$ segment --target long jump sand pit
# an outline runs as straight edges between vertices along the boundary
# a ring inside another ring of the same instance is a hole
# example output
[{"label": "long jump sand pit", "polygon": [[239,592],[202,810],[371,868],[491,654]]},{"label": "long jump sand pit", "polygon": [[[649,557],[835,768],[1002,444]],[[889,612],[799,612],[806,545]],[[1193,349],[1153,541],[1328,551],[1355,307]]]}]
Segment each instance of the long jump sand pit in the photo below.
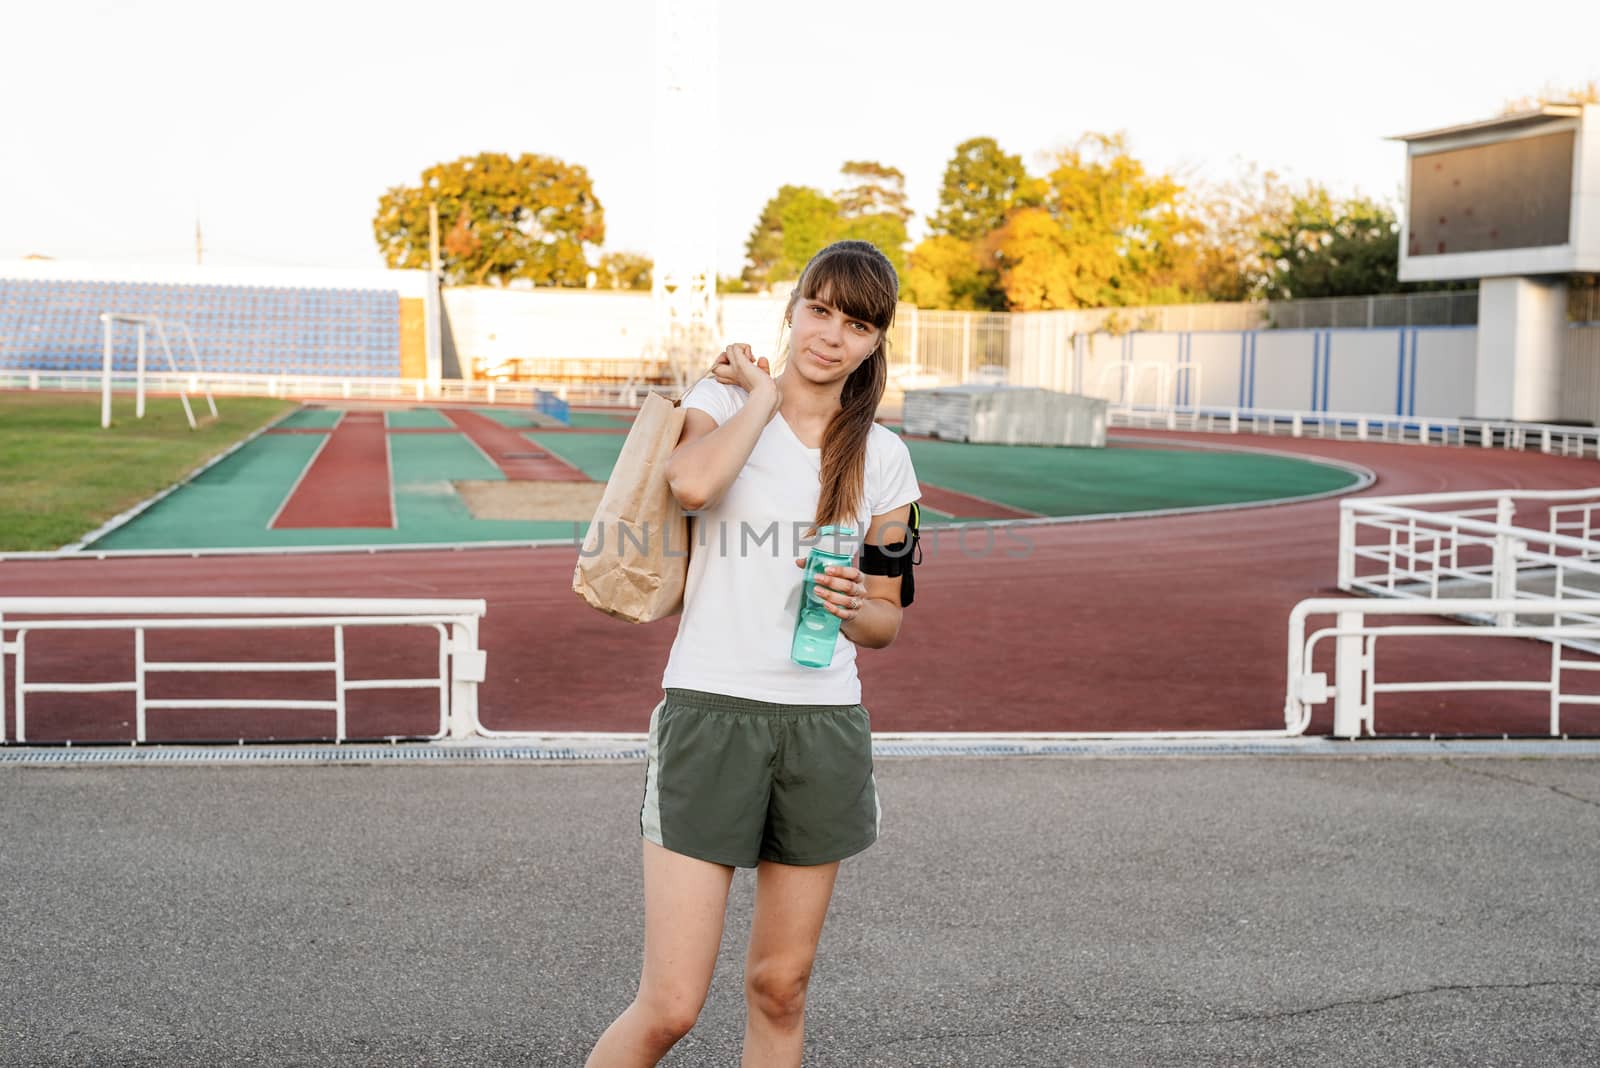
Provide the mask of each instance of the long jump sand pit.
[{"label": "long jump sand pit", "polygon": [[491,520],[565,520],[585,522],[592,518],[605,490],[604,482],[569,482],[458,480],[452,483],[475,519]]}]

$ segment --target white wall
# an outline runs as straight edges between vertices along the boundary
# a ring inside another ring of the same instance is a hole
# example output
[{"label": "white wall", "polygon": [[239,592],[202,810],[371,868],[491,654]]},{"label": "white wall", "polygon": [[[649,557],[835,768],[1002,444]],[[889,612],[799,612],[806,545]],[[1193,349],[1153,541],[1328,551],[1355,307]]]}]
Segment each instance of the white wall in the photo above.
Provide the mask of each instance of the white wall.
[{"label": "white wall", "polygon": [[1600,104],[1585,105],[1575,148],[1576,164],[1573,198],[1573,233],[1577,241],[1576,259],[1579,271],[1600,271]]},{"label": "white wall", "polygon": [[1565,281],[1517,277],[1482,279],[1479,291],[1479,321],[1476,356],[1474,416],[1536,421],[1560,418],[1561,365],[1566,345],[1567,287]]},{"label": "white wall", "polygon": [[1129,356],[1134,362],[1127,402],[1144,405],[1160,405],[1171,404],[1180,391],[1176,371],[1183,352],[1183,333],[1136,333],[1129,335]]},{"label": "white wall", "polygon": [[1475,413],[1475,374],[1477,330],[1470,328],[1411,329],[1411,360],[1415,367],[1415,374],[1407,367],[1408,412],[1415,415],[1458,418]]},{"label": "white wall", "polygon": [[[489,287],[454,287],[444,290],[443,299],[464,371],[475,359],[490,363],[520,358],[598,361],[633,361],[645,357],[654,329],[654,306],[649,292],[546,288],[530,290]],[[758,354],[772,354],[779,337],[787,297],[736,294],[721,297],[719,346],[735,341],[751,344]]]},{"label": "white wall", "polygon": [[1308,410],[1312,409],[1313,353],[1314,338],[1319,331],[1263,331],[1257,333],[1253,407],[1268,409]]},{"label": "white wall", "polygon": [[1216,407],[1234,407],[1240,403],[1241,370],[1245,361],[1247,335],[1241,332],[1210,332],[1191,334],[1190,361],[1199,368],[1194,403],[1199,406]]},{"label": "white wall", "polygon": [[[1082,335],[1078,345],[1084,356],[1080,383],[1073,385],[1077,372],[1072,340],[1057,341],[1050,330],[1014,332],[1010,384],[1037,386],[1144,405],[1164,405],[1185,398],[1190,405],[1212,408],[1255,407],[1287,410],[1458,417],[1472,413],[1476,330],[1471,327],[1285,330]],[[1131,383],[1131,396],[1124,392],[1124,379]]]},{"label": "white wall", "polygon": [[746,294],[731,294],[720,297],[721,345],[737,342],[749,344],[758,356],[776,357],[783,333],[783,316],[786,309],[787,297]]},{"label": "white wall", "polygon": [[1121,376],[1115,369],[1121,360],[1125,360],[1128,344],[1126,335],[1090,334],[1082,345],[1082,367],[1079,392],[1085,395],[1102,398],[1115,402],[1121,401]]},{"label": "white wall", "polygon": [[649,295],[629,292],[551,289],[517,290],[488,287],[455,287],[443,290],[443,301],[464,375],[475,360],[494,364],[508,359],[635,360],[642,357],[651,337],[652,311]]},{"label": "white wall", "polygon": [[1067,393],[1082,392],[1077,380],[1074,334],[1071,321],[1067,314],[1059,312],[1013,315],[1010,320],[1010,349],[1009,380],[1016,385],[1026,384]]},{"label": "white wall", "polygon": [[1409,332],[1394,330],[1323,330],[1323,344],[1326,353],[1325,396],[1319,388],[1319,410],[1339,412],[1398,412],[1401,345]]}]

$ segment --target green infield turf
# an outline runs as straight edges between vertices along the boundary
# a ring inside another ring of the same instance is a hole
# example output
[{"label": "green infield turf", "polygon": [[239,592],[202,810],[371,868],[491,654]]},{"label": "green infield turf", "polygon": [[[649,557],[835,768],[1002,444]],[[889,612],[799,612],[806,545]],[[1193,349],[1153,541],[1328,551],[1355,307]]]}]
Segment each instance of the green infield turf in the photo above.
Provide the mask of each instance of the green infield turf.
[{"label": "green infield turf", "polygon": [[340,410],[320,408],[305,408],[288,416],[278,426],[287,429],[332,429],[339,421],[344,413]]},{"label": "green infield turf", "polygon": [[1072,516],[1218,505],[1304,496],[1339,490],[1354,485],[1359,478],[1348,470],[1288,457],[1217,449],[1176,449],[1112,446],[1104,449],[987,445],[914,439],[906,441],[920,482],[1047,516]]},{"label": "green infield turf", "polygon": [[422,408],[406,410],[393,410],[385,413],[385,424],[387,429],[451,429],[455,425],[438,409]]},{"label": "green infield turf", "polygon": [[[460,494],[457,483],[505,481],[501,471],[465,433],[448,433],[449,423],[437,410],[420,408],[387,412],[387,465],[370,477],[389,480],[396,520],[394,529],[325,527],[272,530],[267,527],[306,470],[339,413],[336,409],[304,410],[293,417],[301,432],[264,435],[93,545],[104,550],[472,543],[505,540],[570,540],[580,538],[593,504],[571,506],[578,514],[565,519],[477,519]],[[924,510],[928,522],[971,522],[1008,514],[1008,509],[1059,517],[1160,510],[1308,496],[1348,488],[1358,477],[1343,469],[1286,456],[1221,449],[1152,447],[1129,443],[1098,449],[981,445],[910,438],[906,443],[928,495]],[[497,421],[520,428],[525,440],[574,466],[595,482],[607,480],[626,437],[622,433],[524,428],[525,414],[505,409]],[[81,520],[45,547],[71,541],[96,524]],[[166,486],[145,481],[143,490],[123,501],[109,515]],[[81,464],[84,471],[101,471],[98,461]]]},{"label": "green infield turf", "polygon": [[628,430],[632,425],[632,417],[604,413],[583,411],[571,411],[569,417],[569,425],[575,429],[607,429]]},{"label": "green infield turf", "polygon": [[547,431],[525,433],[524,436],[537,445],[582,471],[585,476],[596,481],[607,480],[626,439],[622,434],[580,434]]},{"label": "green infield turf", "polygon": [[[134,418],[134,398],[120,395],[113,399],[113,426],[101,429],[99,395],[19,392],[0,392],[0,465],[5,490],[0,496],[0,551],[52,550],[74,541],[116,515],[168,487],[212,457],[295,406],[288,400],[225,397],[217,400],[219,418],[191,431],[177,397],[149,397],[145,419]],[[203,398],[191,398],[198,414],[207,411]]]}]

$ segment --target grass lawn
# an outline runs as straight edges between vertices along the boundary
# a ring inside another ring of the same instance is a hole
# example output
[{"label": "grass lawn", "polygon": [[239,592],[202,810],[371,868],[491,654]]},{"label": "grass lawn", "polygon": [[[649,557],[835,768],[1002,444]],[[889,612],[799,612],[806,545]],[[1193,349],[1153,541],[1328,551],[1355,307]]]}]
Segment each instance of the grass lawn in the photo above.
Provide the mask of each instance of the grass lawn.
[{"label": "grass lawn", "polygon": [[[193,469],[295,405],[294,401],[238,397],[218,397],[219,418],[191,432],[178,397],[148,397],[145,419],[135,419],[132,395],[114,396],[112,427],[100,429],[100,395],[0,391],[0,551],[50,550],[69,544],[119,513],[173,484]],[[198,416],[208,412],[203,398],[190,398]]]}]

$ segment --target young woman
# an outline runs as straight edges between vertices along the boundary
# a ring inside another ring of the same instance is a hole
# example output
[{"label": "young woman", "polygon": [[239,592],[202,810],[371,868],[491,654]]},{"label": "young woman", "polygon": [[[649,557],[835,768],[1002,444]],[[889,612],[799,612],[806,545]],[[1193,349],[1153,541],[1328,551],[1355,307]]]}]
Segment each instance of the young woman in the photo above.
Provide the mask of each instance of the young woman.
[{"label": "young woman", "polygon": [[[840,862],[876,841],[879,818],[867,710],[861,706],[855,647],[885,648],[899,633],[910,506],[920,495],[908,451],[898,437],[873,421],[887,378],[886,347],[899,287],[888,258],[867,242],[844,241],[825,248],[806,267],[786,309],[787,359],[778,377],[744,345],[729,345],[709,377],[685,396],[685,428],[666,470],[673,494],[696,518],[682,617],[663,680],[665,698],[651,716],[642,828],[646,950],[638,994],[590,1053],[588,1068],[655,1065],[693,1025],[707,994],[720,944],[733,869],[756,868],[755,904],[745,971],[747,1014],[742,1064],[770,1068],[801,1064],[805,992]],[[789,657],[809,536],[825,525],[852,527],[862,547],[861,566],[834,566],[815,589],[842,623],[832,660],[825,668],[802,667]]]}]

